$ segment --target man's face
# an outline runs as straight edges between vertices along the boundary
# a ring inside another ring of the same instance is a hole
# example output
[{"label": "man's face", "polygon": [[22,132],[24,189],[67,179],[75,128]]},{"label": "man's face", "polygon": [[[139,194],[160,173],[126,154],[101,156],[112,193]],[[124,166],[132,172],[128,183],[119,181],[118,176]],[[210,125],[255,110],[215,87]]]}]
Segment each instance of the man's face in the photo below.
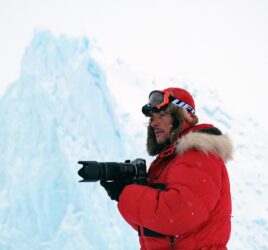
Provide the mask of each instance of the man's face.
[{"label": "man's face", "polygon": [[168,141],[169,141],[172,128],[172,117],[170,114],[166,113],[163,111],[162,111],[158,113],[152,113],[151,116],[150,122],[150,126],[154,128],[154,130],[156,138],[158,144],[162,144]]}]

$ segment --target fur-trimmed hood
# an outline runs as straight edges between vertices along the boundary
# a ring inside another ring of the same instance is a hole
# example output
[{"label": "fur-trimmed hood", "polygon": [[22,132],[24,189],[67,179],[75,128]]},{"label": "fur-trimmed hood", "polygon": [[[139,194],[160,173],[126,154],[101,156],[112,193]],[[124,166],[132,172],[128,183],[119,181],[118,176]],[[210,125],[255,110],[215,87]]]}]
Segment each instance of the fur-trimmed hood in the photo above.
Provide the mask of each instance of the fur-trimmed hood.
[{"label": "fur-trimmed hood", "polygon": [[194,149],[201,151],[205,153],[213,153],[217,155],[225,161],[225,162],[232,159],[233,153],[233,145],[228,135],[219,135],[204,133],[196,131],[192,132],[190,132],[181,138],[178,139],[175,143],[175,149],[177,154],[181,154],[189,150]]}]

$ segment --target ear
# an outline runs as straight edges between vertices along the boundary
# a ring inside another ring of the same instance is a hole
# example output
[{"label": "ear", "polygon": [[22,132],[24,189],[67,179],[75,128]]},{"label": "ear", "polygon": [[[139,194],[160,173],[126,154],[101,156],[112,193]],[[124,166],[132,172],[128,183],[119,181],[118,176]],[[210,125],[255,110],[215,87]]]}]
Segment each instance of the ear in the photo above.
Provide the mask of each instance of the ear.
[{"label": "ear", "polygon": [[198,123],[198,117],[195,115],[187,111],[186,109],[182,108],[181,109],[181,113],[183,117],[190,125],[194,125]]}]

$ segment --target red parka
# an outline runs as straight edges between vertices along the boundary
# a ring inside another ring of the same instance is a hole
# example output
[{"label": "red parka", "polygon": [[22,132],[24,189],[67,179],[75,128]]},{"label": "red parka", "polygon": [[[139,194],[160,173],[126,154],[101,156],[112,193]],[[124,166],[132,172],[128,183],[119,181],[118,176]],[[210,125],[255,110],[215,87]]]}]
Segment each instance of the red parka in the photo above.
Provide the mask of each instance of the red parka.
[{"label": "red parka", "polygon": [[226,135],[221,135],[209,134],[204,132],[206,128],[211,128],[211,125],[202,124],[191,128],[171,146],[160,153],[150,167],[148,173],[148,186],[134,184],[126,186],[120,196],[118,206],[120,212],[127,222],[139,232],[140,240],[141,250],[165,250],[169,249],[182,250],[227,250],[226,245],[230,237],[231,225],[231,201],[229,180],[227,171],[224,162],[231,158],[232,154],[232,145],[229,139]]}]

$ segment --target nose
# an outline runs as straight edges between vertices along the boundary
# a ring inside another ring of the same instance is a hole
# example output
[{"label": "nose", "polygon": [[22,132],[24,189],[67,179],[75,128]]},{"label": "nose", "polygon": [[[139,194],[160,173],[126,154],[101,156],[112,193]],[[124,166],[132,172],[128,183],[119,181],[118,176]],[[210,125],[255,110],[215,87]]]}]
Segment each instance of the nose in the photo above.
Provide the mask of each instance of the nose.
[{"label": "nose", "polygon": [[150,124],[150,126],[154,128],[159,126],[159,119],[158,119],[154,117],[151,121]]}]

